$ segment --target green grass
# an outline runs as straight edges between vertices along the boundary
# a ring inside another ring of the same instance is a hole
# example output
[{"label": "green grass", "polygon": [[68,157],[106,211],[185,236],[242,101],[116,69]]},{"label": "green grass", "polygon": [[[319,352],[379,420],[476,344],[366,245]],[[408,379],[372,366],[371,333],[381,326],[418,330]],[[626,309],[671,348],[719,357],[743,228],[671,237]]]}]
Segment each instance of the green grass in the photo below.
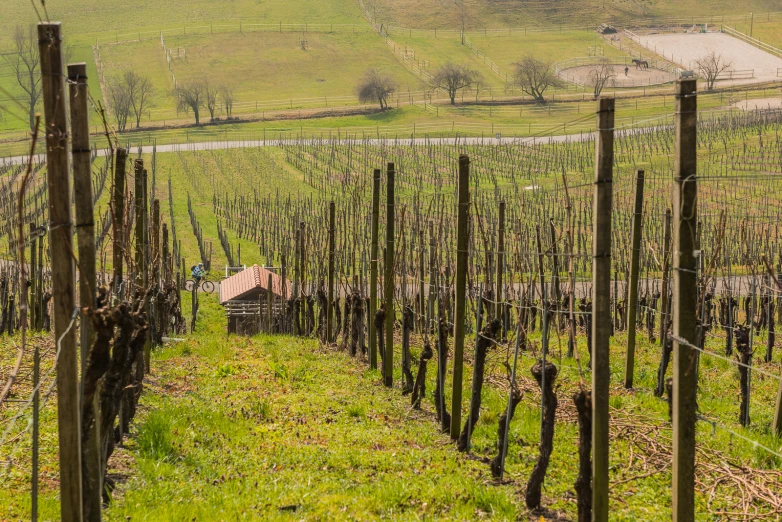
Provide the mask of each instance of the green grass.
[{"label": "green grass", "polygon": [[[423,87],[421,81],[395,60],[389,48],[375,35],[364,33],[350,34],[257,32],[244,34],[234,33],[209,35],[166,37],[166,45],[175,52],[181,48],[184,57],[172,60],[172,69],[179,85],[205,80],[215,86],[228,85],[235,90],[234,115],[256,114],[260,117],[263,110],[302,107],[302,100],[310,99],[303,106],[353,105],[359,103],[354,91],[359,78],[370,67],[393,74],[401,91],[420,91]],[[145,114],[144,124],[161,124],[165,120],[192,121],[192,117],[177,112],[173,80],[165,59],[165,53],[159,41],[148,40],[135,43],[103,46],[101,52],[107,81],[120,76],[126,70],[141,71],[150,78],[156,90],[149,119]],[[307,39],[307,50],[301,50],[301,39]],[[208,113],[204,107],[201,121],[208,121]],[[216,116],[226,117],[221,109]]]},{"label": "green grass", "polygon": [[[289,2],[279,2],[267,0],[233,0],[226,2],[215,2],[208,0],[194,0],[185,4],[150,0],[141,0],[131,3],[113,2],[109,5],[98,0],[55,0],[46,2],[49,19],[63,21],[65,34],[91,45],[96,37],[104,38],[118,33],[127,35],[139,31],[170,29],[180,29],[185,25],[204,25],[224,23],[238,24],[240,19],[250,22],[271,24],[284,23],[301,23],[356,24],[363,22],[358,4],[347,0],[293,0]],[[8,28],[20,24],[36,23],[38,19],[30,2],[14,1],[6,3],[0,17],[0,26]],[[4,32],[0,37],[0,43],[5,44],[13,34]],[[36,0],[35,4],[41,11],[40,2]]]}]

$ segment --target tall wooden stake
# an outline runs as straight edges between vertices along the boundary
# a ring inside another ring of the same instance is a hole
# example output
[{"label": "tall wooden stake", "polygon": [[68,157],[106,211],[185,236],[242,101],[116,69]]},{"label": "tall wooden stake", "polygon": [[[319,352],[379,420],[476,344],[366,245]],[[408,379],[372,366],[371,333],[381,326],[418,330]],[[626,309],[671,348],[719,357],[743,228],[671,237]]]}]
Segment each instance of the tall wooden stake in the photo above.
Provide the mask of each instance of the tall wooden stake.
[{"label": "tall wooden stake", "polygon": [[127,150],[123,148],[118,148],[116,152],[114,171],[114,177],[112,199],[112,205],[113,219],[112,226],[113,248],[112,262],[113,264],[113,291],[115,295],[120,295],[123,280],[124,228],[124,203],[125,183],[127,159]]},{"label": "tall wooden stake", "polygon": [[464,344],[465,330],[464,331],[466,285],[468,264],[469,226],[469,209],[470,201],[469,186],[470,160],[468,155],[460,155],[459,160],[458,187],[457,236],[455,306],[454,358],[451,419],[450,434],[452,439],[456,440],[460,434],[462,401]]},{"label": "tall wooden stake", "polygon": [[395,226],[394,219],[395,211],[394,207],[395,199],[394,182],[395,168],[393,163],[388,163],[387,169],[386,236],[386,257],[384,263],[385,273],[384,277],[385,309],[386,314],[385,331],[385,353],[383,359],[383,365],[384,385],[390,388],[393,384],[393,330],[395,315],[393,306],[394,286],[394,278],[393,274],[394,264],[394,238]]},{"label": "tall wooden stake", "polygon": [[690,346],[697,343],[697,280],[696,275],[697,259],[694,254],[696,237],[697,213],[697,85],[695,79],[677,81],[676,89],[675,133],[676,137],[673,208],[674,212],[673,281],[674,285],[673,306],[673,450],[673,522],[689,522],[694,520],[695,431],[697,382],[695,361],[697,352]]},{"label": "tall wooden stake", "polygon": [[615,100],[611,98],[599,98],[598,103],[596,158],[593,218],[593,291],[592,366],[592,404],[593,412],[592,429],[593,451],[593,521],[598,522],[608,521],[609,505],[609,412],[610,356],[609,341],[611,333],[611,230],[613,155]]},{"label": "tall wooden stake", "polygon": [[333,307],[334,293],[335,247],[335,204],[332,200],[329,204],[329,220],[328,243],[329,252],[328,263],[327,314],[326,342],[327,344],[332,342],[333,322],[333,316],[334,312]]},{"label": "tall wooden stake", "polygon": [[[670,258],[671,254],[670,250],[672,230],[671,229],[671,213],[670,209],[666,209],[664,220],[664,233],[663,256],[662,279],[662,287],[660,315],[660,324],[659,339],[665,353],[666,334],[668,330],[669,314],[670,305],[669,301],[670,287]],[[661,376],[661,382],[664,382],[664,376]]]},{"label": "tall wooden stake", "polygon": [[54,336],[59,354],[56,365],[57,381],[61,521],[66,522],[82,521],[81,431],[80,426],[78,363],[74,324],[76,314],[75,293],[75,269],[72,242],[71,193],[68,150],[67,103],[61,48],[62,42],[60,22],[38,24],[38,33],[42,94],[44,103],[50,226],[49,239],[51,251],[54,324]]},{"label": "tall wooden stake", "polygon": [[[89,121],[87,75],[85,62],[68,66],[71,124],[75,211],[79,261],[79,292],[81,313],[80,322],[80,333],[81,375],[85,376],[88,360],[88,356],[94,333],[92,322],[85,310],[95,308],[96,270],[96,262],[91,161],[91,153],[89,141]],[[83,447],[83,515],[86,521],[101,522],[102,485],[99,422],[95,421],[91,426],[84,425],[83,430],[92,430],[90,434],[85,433],[85,447]],[[96,400],[91,404],[83,404],[81,409],[93,408],[92,418],[99,419]]]},{"label": "tall wooden stake", "polygon": [[[495,299],[496,301],[494,313],[495,318],[502,318],[504,302],[502,298],[505,242],[505,200],[499,202],[499,218],[496,265],[496,286]],[[503,326],[503,336],[505,332]]]},{"label": "tall wooden stake", "polygon": [[642,222],[644,187],[644,170],[638,170],[636,176],[635,204],[632,225],[630,278],[628,300],[628,331],[627,348],[625,364],[625,375],[624,386],[628,389],[633,388],[635,347],[636,341],[636,326],[638,295],[638,286],[640,263],[640,248],[642,236]]},{"label": "tall wooden stake", "polygon": [[370,278],[369,289],[370,293],[369,312],[368,322],[369,326],[369,349],[370,369],[377,369],[377,337],[374,320],[377,309],[378,259],[379,212],[381,169],[375,169],[373,175],[372,210],[371,235],[370,268]]}]

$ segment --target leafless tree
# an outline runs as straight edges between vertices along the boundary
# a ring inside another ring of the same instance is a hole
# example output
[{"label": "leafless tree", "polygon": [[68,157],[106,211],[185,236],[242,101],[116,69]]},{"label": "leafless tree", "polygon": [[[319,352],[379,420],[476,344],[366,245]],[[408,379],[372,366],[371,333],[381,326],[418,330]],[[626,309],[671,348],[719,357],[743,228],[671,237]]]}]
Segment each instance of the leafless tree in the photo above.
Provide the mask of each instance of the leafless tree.
[{"label": "leafless tree", "polygon": [[378,102],[382,110],[388,108],[388,98],[396,89],[396,82],[390,75],[380,72],[375,69],[368,69],[360,81],[356,88],[360,103],[365,103]]},{"label": "leafless tree", "polygon": [[178,102],[178,108],[188,113],[192,110],[195,120],[196,125],[200,125],[200,111],[203,106],[204,102],[206,88],[203,82],[197,82],[187,83],[189,84],[180,84],[175,91]]},{"label": "leafless tree", "polygon": [[605,59],[601,59],[596,68],[591,71],[589,77],[590,83],[592,86],[595,99],[599,97],[602,91],[616,76],[614,67],[610,62],[610,60]]},{"label": "leafless tree", "polygon": [[717,79],[720,74],[731,67],[732,64],[716,53],[713,51],[699,60],[695,60],[697,72],[706,82],[707,86],[707,90],[712,90]]},{"label": "leafless tree", "polygon": [[152,96],[154,93],[154,87],[148,77],[138,75],[135,71],[126,71],[122,78],[125,88],[130,99],[131,108],[136,120],[136,127],[139,127],[144,111],[149,109],[152,104]]},{"label": "leafless tree", "polygon": [[462,65],[457,65],[451,62],[447,62],[436,71],[431,82],[432,88],[445,90],[449,97],[452,105],[455,105],[455,99],[459,90],[470,87],[483,80],[479,72]]},{"label": "leafless tree", "polygon": [[458,20],[461,29],[460,34],[461,40],[461,44],[465,46],[465,36],[466,24],[469,17],[468,10],[466,4],[466,0],[454,0],[454,7],[455,7]]},{"label": "leafless tree", "polygon": [[109,109],[115,120],[116,124],[116,130],[120,132],[124,131],[127,126],[127,122],[131,113],[132,108],[131,97],[126,86],[125,82],[120,79],[113,79],[108,81],[107,90],[107,101],[109,105]]},{"label": "leafless tree", "polygon": [[33,131],[37,104],[41,96],[41,90],[39,68],[40,58],[38,50],[38,40],[35,27],[31,25],[27,27],[17,26],[13,36],[13,50],[4,56],[5,61],[10,67],[18,85],[24,91],[28,109],[30,131]]},{"label": "leafless tree", "polygon": [[223,85],[220,90],[220,93],[224,108],[228,119],[232,118],[232,113],[235,96],[234,87],[226,85]]},{"label": "leafless tree", "polygon": [[215,119],[215,114],[217,106],[218,98],[220,91],[219,87],[208,82],[204,82],[203,87],[205,100],[207,108],[210,114],[210,119],[213,120]]},{"label": "leafless tree", "polygon": [[558,88],[564,86],[564,82],[556,75],[555,68],[553,62],[541,60],[527,54],[520,62],[515,64],[515,78],[516,83],[523,92],[531,96],[537,101],[541,103],[545,102],[544,93],[550,87]]}]

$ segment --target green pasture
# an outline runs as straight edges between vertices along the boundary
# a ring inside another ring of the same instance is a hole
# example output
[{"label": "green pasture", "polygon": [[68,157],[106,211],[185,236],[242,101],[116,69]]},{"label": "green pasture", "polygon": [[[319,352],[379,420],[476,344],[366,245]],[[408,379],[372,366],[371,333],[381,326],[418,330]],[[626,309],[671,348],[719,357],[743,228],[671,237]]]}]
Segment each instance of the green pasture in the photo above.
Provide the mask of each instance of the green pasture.
[{"label": "green pasture", "polygon": [[[232,24],[238,27],[239,21],[268,24],[289,23],[360,24],[365,23],[357,3],[346,0],[295,0],[284,2],[269,0],[234,0],[217,2],[210,0],[193,0],[185,3],[150,0],[105,3],[98,0],[48,0],[46,6],[49,20],[63,21],[65,36],[86,44],[92,44],[96,38],[111,38],[116,34],[129,36],[136,32],[179,29],[186,25]],[[14,25],[35,23],[39,21],[31,2],[14,0],[6,3],[0,15],[0,27],[13,29]],[[13,33],[2,31],[0,35],[0,47],[6,45]],[[43,19],[47,18],[38,0],[34,0]]]},{"label": "green pasture", "polygon": [[[244,34],[236,33],[167,37],[166,45],[176,57],[171,60],[171,68],[179,85],[204,80],[215,86],[228,86],[234,88],[235,98],[234,114],[260,113],[265,104],[271,108],[293,108],[301,106],[301,99],[311,98],[316,106],[329,106],[328,97],[342,97],[330,105],[350,105],[358,103],[355,91],[357,83],[366,70],[374,68],[394,76],[401,92],[423,90],[422,82],[393,57],[390,49],[375,35],[364,33],[297,33],[253,32]],[[173,80],[160,41],[149,40],[136,43],[102,46],[101,51],[107,81],[120,76],[124,70],[131,69],[150,78],[156,90],[150,115],[152,123],[160,123],[164,120],[187,120],[188,116],[176,111]],[[208,121],[208,113],[204,107],[202,121]],[[302,49],[302,40],[306,40],[307,50]],[[217,117],[226,117],[221,110]]]}]

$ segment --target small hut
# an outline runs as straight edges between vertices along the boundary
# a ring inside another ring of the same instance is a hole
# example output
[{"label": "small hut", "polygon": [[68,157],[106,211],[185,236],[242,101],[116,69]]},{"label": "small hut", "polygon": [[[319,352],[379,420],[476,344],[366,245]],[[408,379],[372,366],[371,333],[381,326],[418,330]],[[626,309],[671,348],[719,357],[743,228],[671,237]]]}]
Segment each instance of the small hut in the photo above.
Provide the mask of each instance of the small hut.
[{"label": "small hut", "polygon": [[[222,281],[219,288],[219,301],[225,307],[229,334],[233,333],[241,335],[253,335],[263,331],[271,332],[274,328],[275,321],[282,317],[284,309],[284,303],[291,294],[291,286],[290,281],[285,280],[279,275],[265,268],[254,265]],[[271,309],[268,308],[271,301]]]}]

